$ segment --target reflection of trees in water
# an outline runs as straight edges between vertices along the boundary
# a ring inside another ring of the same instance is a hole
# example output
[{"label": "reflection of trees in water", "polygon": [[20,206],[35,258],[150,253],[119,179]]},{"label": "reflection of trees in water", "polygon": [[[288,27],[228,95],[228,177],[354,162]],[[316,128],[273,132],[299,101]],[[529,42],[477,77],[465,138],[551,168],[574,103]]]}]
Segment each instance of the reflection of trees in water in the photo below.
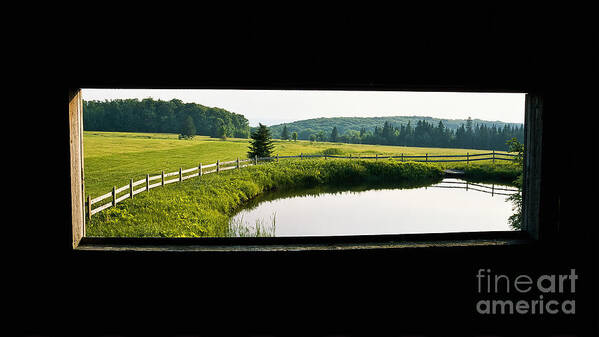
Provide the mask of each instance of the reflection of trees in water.
[{"label": "reflection of trees in water", "polygon": [[[515,230],[520,230],[524,229],[522,219],[522,194],[523,172],[518,177],[514,182],[518,189],[520,193],[515,193],[508,197],[508,201],[513,203],[512,209],[515,213],[509,217],[508,221],[511,227]],[[513,163],[519,167],[521,172],[523,171],[523,165],[524,145],[516,140],[516,138],[513,138],[507,142],[509,148],[509,152],[516,152],[517,154]]]},{"label": "reflection of trees in water", "polygon": [[334,195],[343,194],[352,194],[369,191],[396,189],[410,189],[426,187],[439,182],[439,179],[427,179],[414,182],[377,183],[365,184],[355,184],[339,185],[335,186],[331,185],[322,185],[305,188],[295,189],[278,189],[270,191],[260,195],[244,204],[239,210],[251,210],[257,207],[260,203],[280,199],[296,198],[310,196],[317,197],[323,194],[330,194]]}]

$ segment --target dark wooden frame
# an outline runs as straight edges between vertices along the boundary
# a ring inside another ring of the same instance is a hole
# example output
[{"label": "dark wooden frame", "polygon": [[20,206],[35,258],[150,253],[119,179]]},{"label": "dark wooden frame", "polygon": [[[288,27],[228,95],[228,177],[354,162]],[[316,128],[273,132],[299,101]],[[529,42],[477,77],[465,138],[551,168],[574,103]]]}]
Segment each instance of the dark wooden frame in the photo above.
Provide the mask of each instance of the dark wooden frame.
[{"label": "dark wooden frame", "polygon": [[[316,250],[377,249],[383,249],[417,247],[444,247],[509,244],[524,244],[533,242],[543,237],[539,234],[546,230],[540,228],[542,147],[543,110],[542,108],[543,96],[538,94],[527,93],[525,107],[525,142],[523,196],[523,232],[479,232],[395,235],[378,235],[331,237],[273,238],[214,238],[184,239],[176,238],[170,239],[148,238],[133,239],[125,238],[85,238],[85,205],[83,185],[84,179],[83,169],[82,118],[80,89],[74,89],[69,91],[69,120],[71,136],[71,192],[73,248],[80,250],[148,251],[152,250],[165,251],[281,251]],[[450,91],[441,89],[435,87],[435,91]]]}]

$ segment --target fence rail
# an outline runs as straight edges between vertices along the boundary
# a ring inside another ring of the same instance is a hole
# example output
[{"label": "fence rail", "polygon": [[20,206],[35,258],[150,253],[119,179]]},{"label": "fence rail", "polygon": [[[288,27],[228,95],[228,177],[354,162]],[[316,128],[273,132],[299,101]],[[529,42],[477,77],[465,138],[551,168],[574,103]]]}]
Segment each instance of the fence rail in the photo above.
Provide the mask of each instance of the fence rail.
[{"label": "fence rail", "polygon": [[[498,153],[494,151],[489,153],[458,155],[406,155],[364,156],[314,155],[308,155],[302,154],[295,156],[254,157],[253,158],[220,162],[204,165],[200,163],[197,167],[186,169],[180,168],[178,171],[166,173],[163,171],[158,175],[150,176],[148,173],[145,178],[137,181],[130,179],[130,183],[119,188],[113,187],[112,191],[92,199],[88,194],[86,202],[86,211],[88,219],[93,215],[103,210],[116,205],[126,199],[131,198],[140,193],[158,187],[211,173],[217,173],[228,170],[237,169],[253,165],[257,165],[259,161],[276,160],[287,158],[317,158],[358,159],[399,159],[402,161],[409,159],[414,162],[466,162],[486,160],[492,160],[494,165],[495,160],[514,161],[516,156],[515,154],[503,153]],[[95,208],[91,207],[106,199],[110,201]],[[430,159],[428,158],[458,158],[461,157],[467,159],[450,159],[446,160]],[[470,158],[482,156],[493,156],[489,158]],[[146,184],[142,188],[136,189],[133,188],[143,184]],[[129,192],[118,197],[117,195],[125,191]],[[149,182],[160,179],[159,182],[152,184]],[[176,176],[174,179],[165,180],[165,178]],[[424,160],[411,160],[415,158],[424,158]],[[204,170],[212,167],[216,168],[213,170]],[[469,185],[477,186],[474,183]],[[196,173],[187,174],[194,171]]]},{"label": "fence rail", "polygon": [[[441,181],[440,183],[427,187],[440,188],[458,189],[471,190],[487,193],[493,195],[491,196],[498,195],[509,196],[516,193],[520,193],[518,189],[513,189],[507,188],[497,187],[493,184],[490,186],[467,182],[451,181]],[[464,186],[448,186],[446,184],[453,184],[466,185]],[[514,193],[503,193],[500,191],[512,192]]]}]

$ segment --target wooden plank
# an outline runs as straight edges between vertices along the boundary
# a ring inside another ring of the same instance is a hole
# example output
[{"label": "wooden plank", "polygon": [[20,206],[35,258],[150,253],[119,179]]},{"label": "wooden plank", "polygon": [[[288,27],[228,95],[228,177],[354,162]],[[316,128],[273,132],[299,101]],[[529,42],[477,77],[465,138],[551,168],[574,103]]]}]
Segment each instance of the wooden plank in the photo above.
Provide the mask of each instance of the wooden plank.
[{"label": "wooden plank", "polygon": [[128,193],[116,199],[116,203],[122,202],[121,201],[126,199],[130,197],[130,194]]},{"label": "wooden plank", "polygon": [[69,136],[70,172],[71,224],[72,236],[70,241],[73,248],[77,247],[79,243],[85,234],[85,221],[84,200],[85,192],[84,188],[83,137],[83,115],[81,97],[81,90],[69,91],[68,99],[69,101]]},{"label": "wooden plank", "polygon": [[146,191],[146,187],[145,186],[139,189],[135,190],[134,189],[133,195],[139,194],[140,193],[144,191]]},{"label": "wooden plank", "polygon": [[217,166],[216,165],[216,163],[212,164],[204,165],[201,167],[205,168],[209,168]]},{"label": "wooden plank", "polygon": [[235,166],[232,166],[228,167],[224,167],[220,168],[220,171],[224,171],[233,169],[237,168]]},{"label": "wooden plank", "polygon": [[112,191],[91,200],[91,204],[94,204],[111,196],[112,195]]},{"label": "wooden plank", "polygon": [[171,184],[169,183],[179,182],[179,178],[174,178],[176,179],[166,180],[165,179],[164,185]]},{"label": "wooden plank", "polygon": [[195,173],[190,175],[184,176],[183,175],[183,180],[190,179],[188,178],[198,177],[199,175],[199,173]]},{"label": "wooden plank", "polygon": [[184,174],[198,170],[198,167],[193,167],[195,168],[185,169],[187,170],[182,170],[182,174]]},{"label": "wooden plank", "polygon": [[119,188],[114,191],[117,193],[117,194],[126,190],[130,187],[129,185],[125,185],[125,186]]},{"label": "wooden plank", "polygon": [[88,220],[91,220],[91,214],[92,216],[91,209],[92,211],[91,204],[91,196],[88,195],[87,204],[87,208]]},{"label": "wooden plank", "polygon": [[145,183],[145,179],[141,179],[143,180],[140,180],[133,182],[133,187],[140,185],[144,183]]},{"label": "wooden plank", "polygon": [[163,177],[160,175],[155,175],[157,176],[153,176],[149,177],[149,181],[158,180],[156,179],[160,179]]},{"label": "wooden plank", "polygon": [[165,173],[164,175],[165,179],[167,177],[175,176],[179,174],[179,172],[177,171],[175,172]]},{"label": "wooden plank", "polygon": [[101,211],[110,207],[112,207],[112,203],[107,203],[103,205],[92,210],[91,214],[93,215]]},{"label": "wooden plank", "polygon": [[149,185],[149,189],[151,189],[157,187],[162,186],[162,182],[160,182],[153,184]]}]

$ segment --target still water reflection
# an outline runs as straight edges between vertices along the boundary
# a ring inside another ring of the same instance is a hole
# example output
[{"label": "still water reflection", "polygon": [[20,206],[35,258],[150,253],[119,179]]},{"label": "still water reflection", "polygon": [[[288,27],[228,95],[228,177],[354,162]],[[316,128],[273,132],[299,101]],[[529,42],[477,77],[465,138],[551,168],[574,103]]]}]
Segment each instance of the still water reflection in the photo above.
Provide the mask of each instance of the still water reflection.
[{"label": "still water reflection", "polygon": [[517,191],[512,187],[488,184],[474,184],[458,179],[445,179],[438,183],[422,187],[393,186],[389,187],[358,186],[342,188],[320,187],[295,191],[277,191],[268,193],[255,199],[233,217],[231,221],[234,235],[242,235],[255,232],[257,227],[262,235],[277,236],[323,236],[454,232],[479,231],[501,231],[512,230],[508,223],[508,217],[513,213],[511,203],[506,200],[508,195]]}]

